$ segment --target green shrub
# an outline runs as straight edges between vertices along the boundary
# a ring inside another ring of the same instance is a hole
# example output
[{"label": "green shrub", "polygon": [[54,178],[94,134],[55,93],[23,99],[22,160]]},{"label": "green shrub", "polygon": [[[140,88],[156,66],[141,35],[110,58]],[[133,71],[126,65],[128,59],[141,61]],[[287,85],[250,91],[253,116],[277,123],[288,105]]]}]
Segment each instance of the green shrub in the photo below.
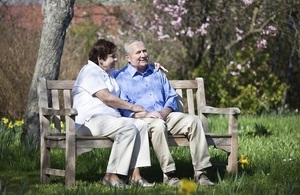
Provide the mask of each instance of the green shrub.
[{"label": "green shrub", "polygon": [[270,112],[274,110],[278,110],[281,105],[281,103],[286,85],[279,80],[278,76],[274,75],[270,70],[270,65],[268,64],[270,60],[268,54],[259,54],[250,47],[247,51],[240,51],[236,53],[235,60],[229,62],[221,58],[218,59],[216,65],[213,67],[206,66],[205,64],[200,65],[194,72],[194,76],[199,75],[203,77],[205,82],[207,104],[214,106],[227,107],[237,106],[241,109],[243,114],[260,114],[264,112]]}]

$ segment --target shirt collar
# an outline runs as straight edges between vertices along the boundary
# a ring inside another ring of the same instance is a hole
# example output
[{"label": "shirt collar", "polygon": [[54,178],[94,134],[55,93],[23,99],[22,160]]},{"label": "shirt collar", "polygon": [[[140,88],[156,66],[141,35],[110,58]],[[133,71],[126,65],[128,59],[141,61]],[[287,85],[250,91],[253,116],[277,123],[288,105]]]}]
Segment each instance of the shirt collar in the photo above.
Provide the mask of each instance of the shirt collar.
[{"label": "shirt collar", "polygon": [[97,64],[90,60],[88,60],[88,65],[94,65],[99,66]]},{"label": "shirt collar", "polygon": [[88,65],[91,65],[96,67],[103,73],[107,75],[110,75],[98,65],[92,61],[88,60]]},{"label": "shirt collar", "polygon": [[[141,75],[143,74],[139,72],[129,63],[126,65],[128,66],[128,70],[132,78],[133,76],[134,78],[134,76],[139,74]],[[154,66],[150,66],[149,63],[146,68],[146,70],[144,74],[148,72],[148,71],[150,72],[154,72]]]}]

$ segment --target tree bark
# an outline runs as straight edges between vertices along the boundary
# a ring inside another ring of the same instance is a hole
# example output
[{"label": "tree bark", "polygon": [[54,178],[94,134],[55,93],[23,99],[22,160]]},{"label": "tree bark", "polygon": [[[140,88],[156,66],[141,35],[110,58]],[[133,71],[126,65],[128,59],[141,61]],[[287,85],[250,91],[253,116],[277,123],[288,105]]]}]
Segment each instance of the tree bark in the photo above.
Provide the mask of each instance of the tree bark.
[{"label": "tree bark", "polygon": [[33,76],[31,85],[27,99],[27,106],[25,116],[25,128],[23,134],[23,138],[25,137],[36,142],[39,142],[39,135],[40,137],[39,126],[38,99],[37,94],[37,81],[38,77],[45,77],[48,79],[57,79],[59,74],[61,58],[63,50],[66,33],[66,31],[72,19],[73,15],[73,9],[75,0],[44,0],[42,5],[43,21],[43,25],[38,56]]}]

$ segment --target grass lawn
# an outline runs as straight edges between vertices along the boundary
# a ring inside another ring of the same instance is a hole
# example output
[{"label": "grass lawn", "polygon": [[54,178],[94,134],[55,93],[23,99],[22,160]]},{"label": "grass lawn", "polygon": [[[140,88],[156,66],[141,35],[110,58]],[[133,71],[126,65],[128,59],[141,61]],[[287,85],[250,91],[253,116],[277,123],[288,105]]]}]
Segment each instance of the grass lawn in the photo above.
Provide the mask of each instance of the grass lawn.
[{"label": "grass lawn", "polygon": [[[239,171],[237,175],[233,176],[228,175],[224,170],[218,167],[213,167],[208,173],[209,177],[215,182],[215,187],[198,187],[192,194],[288,194],[300,194],[300,179],[299,175],[300,171],[300,115],[290,115],[242,116],[239,117],[239,156],[243,163],[239,163]],[[152,150],[152,167],[142,169],[142,175],[148,180],[156,183],[155,187],[146,189],[138,187],[131,187],[127,189],[116,189],[107,187],[100,184],[100,180],[104,175],[109,155],[109,149],[96,149],[90,152],[77,157],[76,172],[76,186],[71,188],[64,187],[64,179],[59,177],[53,177],[51,184],[45,185],[40,184],[39,171],[39,147],[29,143],[20,143],[19,139],[22,126],[22,121],[11,121],[3,118],[0,122],[0,194],[136,194],[182,194],[177,187],[169,187],[162,184],[162,173],[155,156]],[[171,150],[176,163],[178,174],[180,178],[188,178],[192,177],[193,173],[188,147],[172,147]],[[209,121],[212,132],[227,132],[227,118],[212,116]],[[210,147],[212,163],[222,163],[226,162],[226,155],[221,151]],[[55,156],[51,161],[58,167],[62,167],[64,159],[60,150],[54,150]]]}]

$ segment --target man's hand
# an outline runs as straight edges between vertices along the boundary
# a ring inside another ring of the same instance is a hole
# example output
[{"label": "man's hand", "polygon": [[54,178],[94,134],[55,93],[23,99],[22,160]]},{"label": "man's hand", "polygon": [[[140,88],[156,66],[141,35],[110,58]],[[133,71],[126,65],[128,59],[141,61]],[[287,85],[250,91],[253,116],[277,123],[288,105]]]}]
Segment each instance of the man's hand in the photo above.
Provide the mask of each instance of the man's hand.
[{"label": "man's hand", "polygon": [[159,112],[162,117],[165,122],[167,117],[172,111],[172,109],[168,107],[166,107],[160,111]]},{"label": "man's hand", "polygon": [[145,117],[146,118],[152,118],[163,119],[163,118],[160,113],[160,112],[155,111],[153,112],[148,112]]}]

